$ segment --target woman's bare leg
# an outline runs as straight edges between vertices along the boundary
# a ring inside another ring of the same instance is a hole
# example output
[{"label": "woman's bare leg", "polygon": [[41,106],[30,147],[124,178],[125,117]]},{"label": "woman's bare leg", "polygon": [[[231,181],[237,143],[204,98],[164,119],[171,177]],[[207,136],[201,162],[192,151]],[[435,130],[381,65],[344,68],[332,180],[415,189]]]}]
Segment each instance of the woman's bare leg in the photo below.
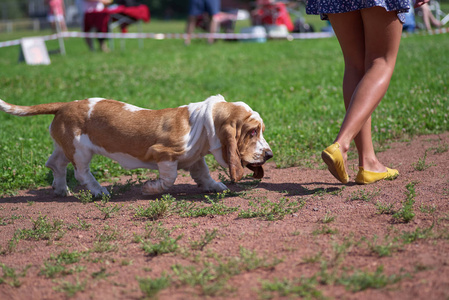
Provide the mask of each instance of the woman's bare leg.
[{"label": "woman's bare leg", "polygon": [[386,168],[377,160],[372,142],[371,131],[371,114],[380,102],[387,90],[394,68],[402,31],[402,25],[394,12],[388,12],[380,6],[341,14],[329,14],[329,18],[342,48],[345,64],[345,72],[343,84],[343,92],[347,111],[339,133],[336,140],[341,146],[341,151],[346,162],[350,142],[354,139],[359,153],[359,164],[367,170],[378,172],[385,172]]},{"label": "woman's bare leg", "polygon": [[422,12],[422,15],[423,21],[427,30],[431,30],[432,29],[432,25],[438,28],[440,28],[442,25],[440,21],[435,18],[430,9],[430,7],[428,3],[424,3],[420,8]]}]

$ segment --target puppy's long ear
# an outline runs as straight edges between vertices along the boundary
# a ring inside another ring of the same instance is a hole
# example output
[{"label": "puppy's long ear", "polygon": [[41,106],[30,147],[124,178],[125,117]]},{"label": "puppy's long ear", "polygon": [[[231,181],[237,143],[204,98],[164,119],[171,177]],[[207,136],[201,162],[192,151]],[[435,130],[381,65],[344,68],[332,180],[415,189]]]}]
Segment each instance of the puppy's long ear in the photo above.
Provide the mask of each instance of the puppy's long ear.
[{"label": "puppy's long ear", "polygon": [[244,169],[243,169],[237,144],[238,134],[236,128],[229,124],[225,126],[222,129],[220,136],[220,140],[222,144],[222,152],[224,160],[228,163],[229,167],[229,171],[232,182],[237,182],[243,177],[244,173]]}]

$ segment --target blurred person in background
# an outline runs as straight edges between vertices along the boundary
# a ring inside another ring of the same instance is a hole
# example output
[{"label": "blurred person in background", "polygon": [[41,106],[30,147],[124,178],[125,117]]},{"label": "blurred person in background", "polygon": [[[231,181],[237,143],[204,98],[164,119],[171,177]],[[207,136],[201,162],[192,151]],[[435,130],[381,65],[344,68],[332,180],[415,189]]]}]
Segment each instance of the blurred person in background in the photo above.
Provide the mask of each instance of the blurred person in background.
[{"label": "blurred person in background", "polygon": [[[197,18],[201,16],[207,12],[210,18],[209,33],[212,34],[217,32],[218,26],[218,22],[216,16],[220,12],[221,6],[221,0],[189,0],[189,10],[186,30],[187,36],[185,40],[185,45],[190,45],[191,39],[191,35],[195,29],[197,20]],[[213,37],[209,37],[208,41],[211,45],[214,41]]]},{"label": "blurred person in background", "polygon": [[[106,5],[112,4],[112,0],[82,0],[82,10],[81,14],[83,14],[82,30],[85,32],[91,31],[93,29],[99,31],[98,25],[92,24],[91,23],[96,20],[86,20],[86,13],[101,12],[106,8]],[[102,38],[98,38],[99,43],[101,51],[105,52],[109,52],[109,50],[106,43],[105,44],[106,39]],[[93,43],[93,38],[86,38],[86,42],[90,50],[93,51],[95,50]]]},{"label": "blurred person in background", "polygon": [[64,16],[64,1],[62,0],[47,0],[46,2],[49,7],[48,15],[47,18],[48,20],[51,24],[53,29],[58,32],[61,31],[67,31],[67,28]]},{"label": "blurred person in background", "polygon": [[432,13],[428,2],[417,8],[417,13],[422,16],[423,22],[426,29],[427,30],[431,30],[433,26],[437,28],[438,28],[442,27],[442,23],[438,20],[435,17]]}]

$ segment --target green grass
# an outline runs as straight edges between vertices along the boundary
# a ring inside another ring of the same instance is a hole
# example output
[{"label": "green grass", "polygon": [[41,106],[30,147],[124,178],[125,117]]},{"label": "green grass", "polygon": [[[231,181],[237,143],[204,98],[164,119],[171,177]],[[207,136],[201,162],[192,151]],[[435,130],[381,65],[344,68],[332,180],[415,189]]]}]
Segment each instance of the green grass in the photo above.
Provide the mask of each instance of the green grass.
[{"label": "green grass", "polygon": [[149,201],[148,206],[146,207],[138,205],[135,209],[136,212],[135,215],[136,218],[147,218],[153,221],[163,218],[169,215],[171,206],[175,200],[171,195],[167,194],[162,196],[162,199],[157,199],[153,201]]},{"label": "green grass", "polygon": [[295,280],[291,280],[285,279],[282,280],[276,279],[273,281],[262,281],[262,290],[261,294],[263,299],[269,299],[274,298],[276,294],[283,297],[290,296],[290,297],[294,296],[301,297],[301,299],[327,299],[322,294],[318,287],[318,283],[316,278],[306,278],[302,277]]},{"label": "green grass", "polygon": [[351,195],[349,198],[349,200],[353,201],[358,200],[368,202],[370,202],[376,197],[380,194],[380,190],[368,191],[363,190],[365,189],[361,189],[351,193]]},{"label": "green grass", "polygon": [[170,238],[172,237],[167,236],[158,243],[153,243],[150,241],[142,241],[142,248],[144,252],[151,256],[155,256],[163,254],[175,252],[179,247],[180,246],[176,243],[182,238],[182,235],[180,235],[175,238]]},{"label": "green grass", "polygon": [[[229,101],[244,101],[260,113],[266,124],[265,137],[273,149],[275,162],[279,167],[298,166],[312,166],[322,149],[334,140],[344,116],[341,85],[344,66],[340,48],[335,38],[315,40],[271,41],[262,44],[218,41],[213,47],[202,41],[194,41],[190,47],[184,47],[182,40],[144,40],[144,49],[139,49],[137,40],[126,40],[126,51],[121,51],[116,41],[116,50],[110,53],[89,52],[82,39],[69,38],[65,40],[67,56],[51,55],[52,64],[48,66],[30,66],[18,62],[19,46],[0,48],[0,98],[11,103],[25,105],[81,99],[89,97],[108,97],[144,107],[158,109],[178,106],[203,100],[212,95],[220,93]],[[449,108],[447,83],[449,79],[449,41],[447,34],[432,36],[411,36],[402,40],[396,68],[388,92],[373,115],[373,139],[381,146],[396,138],[408,138],[414,135],[448,131],[447,112]],[[52,143],[47,130],[53,116],[16,117],[0,112],[0,195],[9,194],[21,189],[52,185],[52,174],[44,165],[52,151]],[[92,172],[100,180],[131,173],[106,158],[95,157],[91,166]],[[182,32],[184,22],[165,23],[151,22],[144,30],[155,32]],[[0,40],[8,40],[35,33],[0,34]],[[72,190],[77,184],[73,176],[73,168],[69,167],[69,186]],[[48,41],[47,48],[57,48],[57,41]],[[209,165],[215,160],[208,157]],[[139,176],[146,171],[138,170]]]},{"label": "green grass", "polygon": [[161,276],[161,277],[153,279],[149,278],[137,278],[139,285],[140,289],[144,294],[147,297],[151,299],[155,297],[159,291],[164,289],[170,286],[170,278],[169,278],[165,276]]},{"label": "green grass", "polygon": [[415,217],[414,208],[413,208],[415,201],[416,192],[415,191],[415,182],[412,182],[406,185],[407,190],[406,195],[406,199],[402,202],[402,206],[397,212],[393,214],[393,218],[400,222],[408,223],[409,222]]},{"label": "green grass", "polygon": [[338,281],[349,290],[355,292],[364,290],[370,288],[379,289],[391,284],[397,283],[401,280],[403,276],[395,274],[388,276],[383,273],[383,266],[379,266],[375,272],[356,270],[351,276],[345,276]]},{"label": "green grass", "polygon": [[251,207],[246,210],[241,210],[238,215],[239,218],[258,218],[264,220],[271,221],[282,220],[286,215],[293,214],[299,211],[306,203],[302,200],[295,200],[291,201],[290,199],[282,197],[277,202],[268,200],[261,201],[259,200],[255,202],[251,201],[247,204]]},{"label": "green grass", "polygon": [[32,228],[28,229],[27,228],[21,229],[17,229],[14,234],[13,238],[9,241],[9,247],[11,251],[14,250],[20,240],[47,240],[50,245],[53,240],[59,240],[64,236],[65,232],[63,228],[64,222],[56,219],[52,221],[47,220],[47,216],[40,215],[36,220],[30,219],[33,224]]},{"label": "green grass", "polygon": [[16,269],[12,267],[8,267],[8,266],[2,263],[0,263],[1,271],[2,271],[2,275],[0,278],[0,285],[4,283],[8,284],[13,287],[18,288],[22,285],[22,283],[19,279],[19,277],[26,277],[27,270],[32,266],[27,266],[23,268],[22,272],[18,273]]}]

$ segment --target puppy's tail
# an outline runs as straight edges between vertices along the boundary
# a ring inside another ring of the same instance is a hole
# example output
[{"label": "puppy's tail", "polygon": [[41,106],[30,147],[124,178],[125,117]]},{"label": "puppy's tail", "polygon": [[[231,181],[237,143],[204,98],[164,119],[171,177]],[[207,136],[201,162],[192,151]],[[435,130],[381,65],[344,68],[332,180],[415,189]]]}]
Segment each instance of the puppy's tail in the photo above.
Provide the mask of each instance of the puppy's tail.
[{"label": "puppy's tail", "polygon": [[28,116],[44,114],[56,114],[63,106],[67,104],[62,102],[58,103],[53,103],[43,104],[31,106],[20,106],[7,103],[0,99],[0,110],[13,115],[20,116]]}]

